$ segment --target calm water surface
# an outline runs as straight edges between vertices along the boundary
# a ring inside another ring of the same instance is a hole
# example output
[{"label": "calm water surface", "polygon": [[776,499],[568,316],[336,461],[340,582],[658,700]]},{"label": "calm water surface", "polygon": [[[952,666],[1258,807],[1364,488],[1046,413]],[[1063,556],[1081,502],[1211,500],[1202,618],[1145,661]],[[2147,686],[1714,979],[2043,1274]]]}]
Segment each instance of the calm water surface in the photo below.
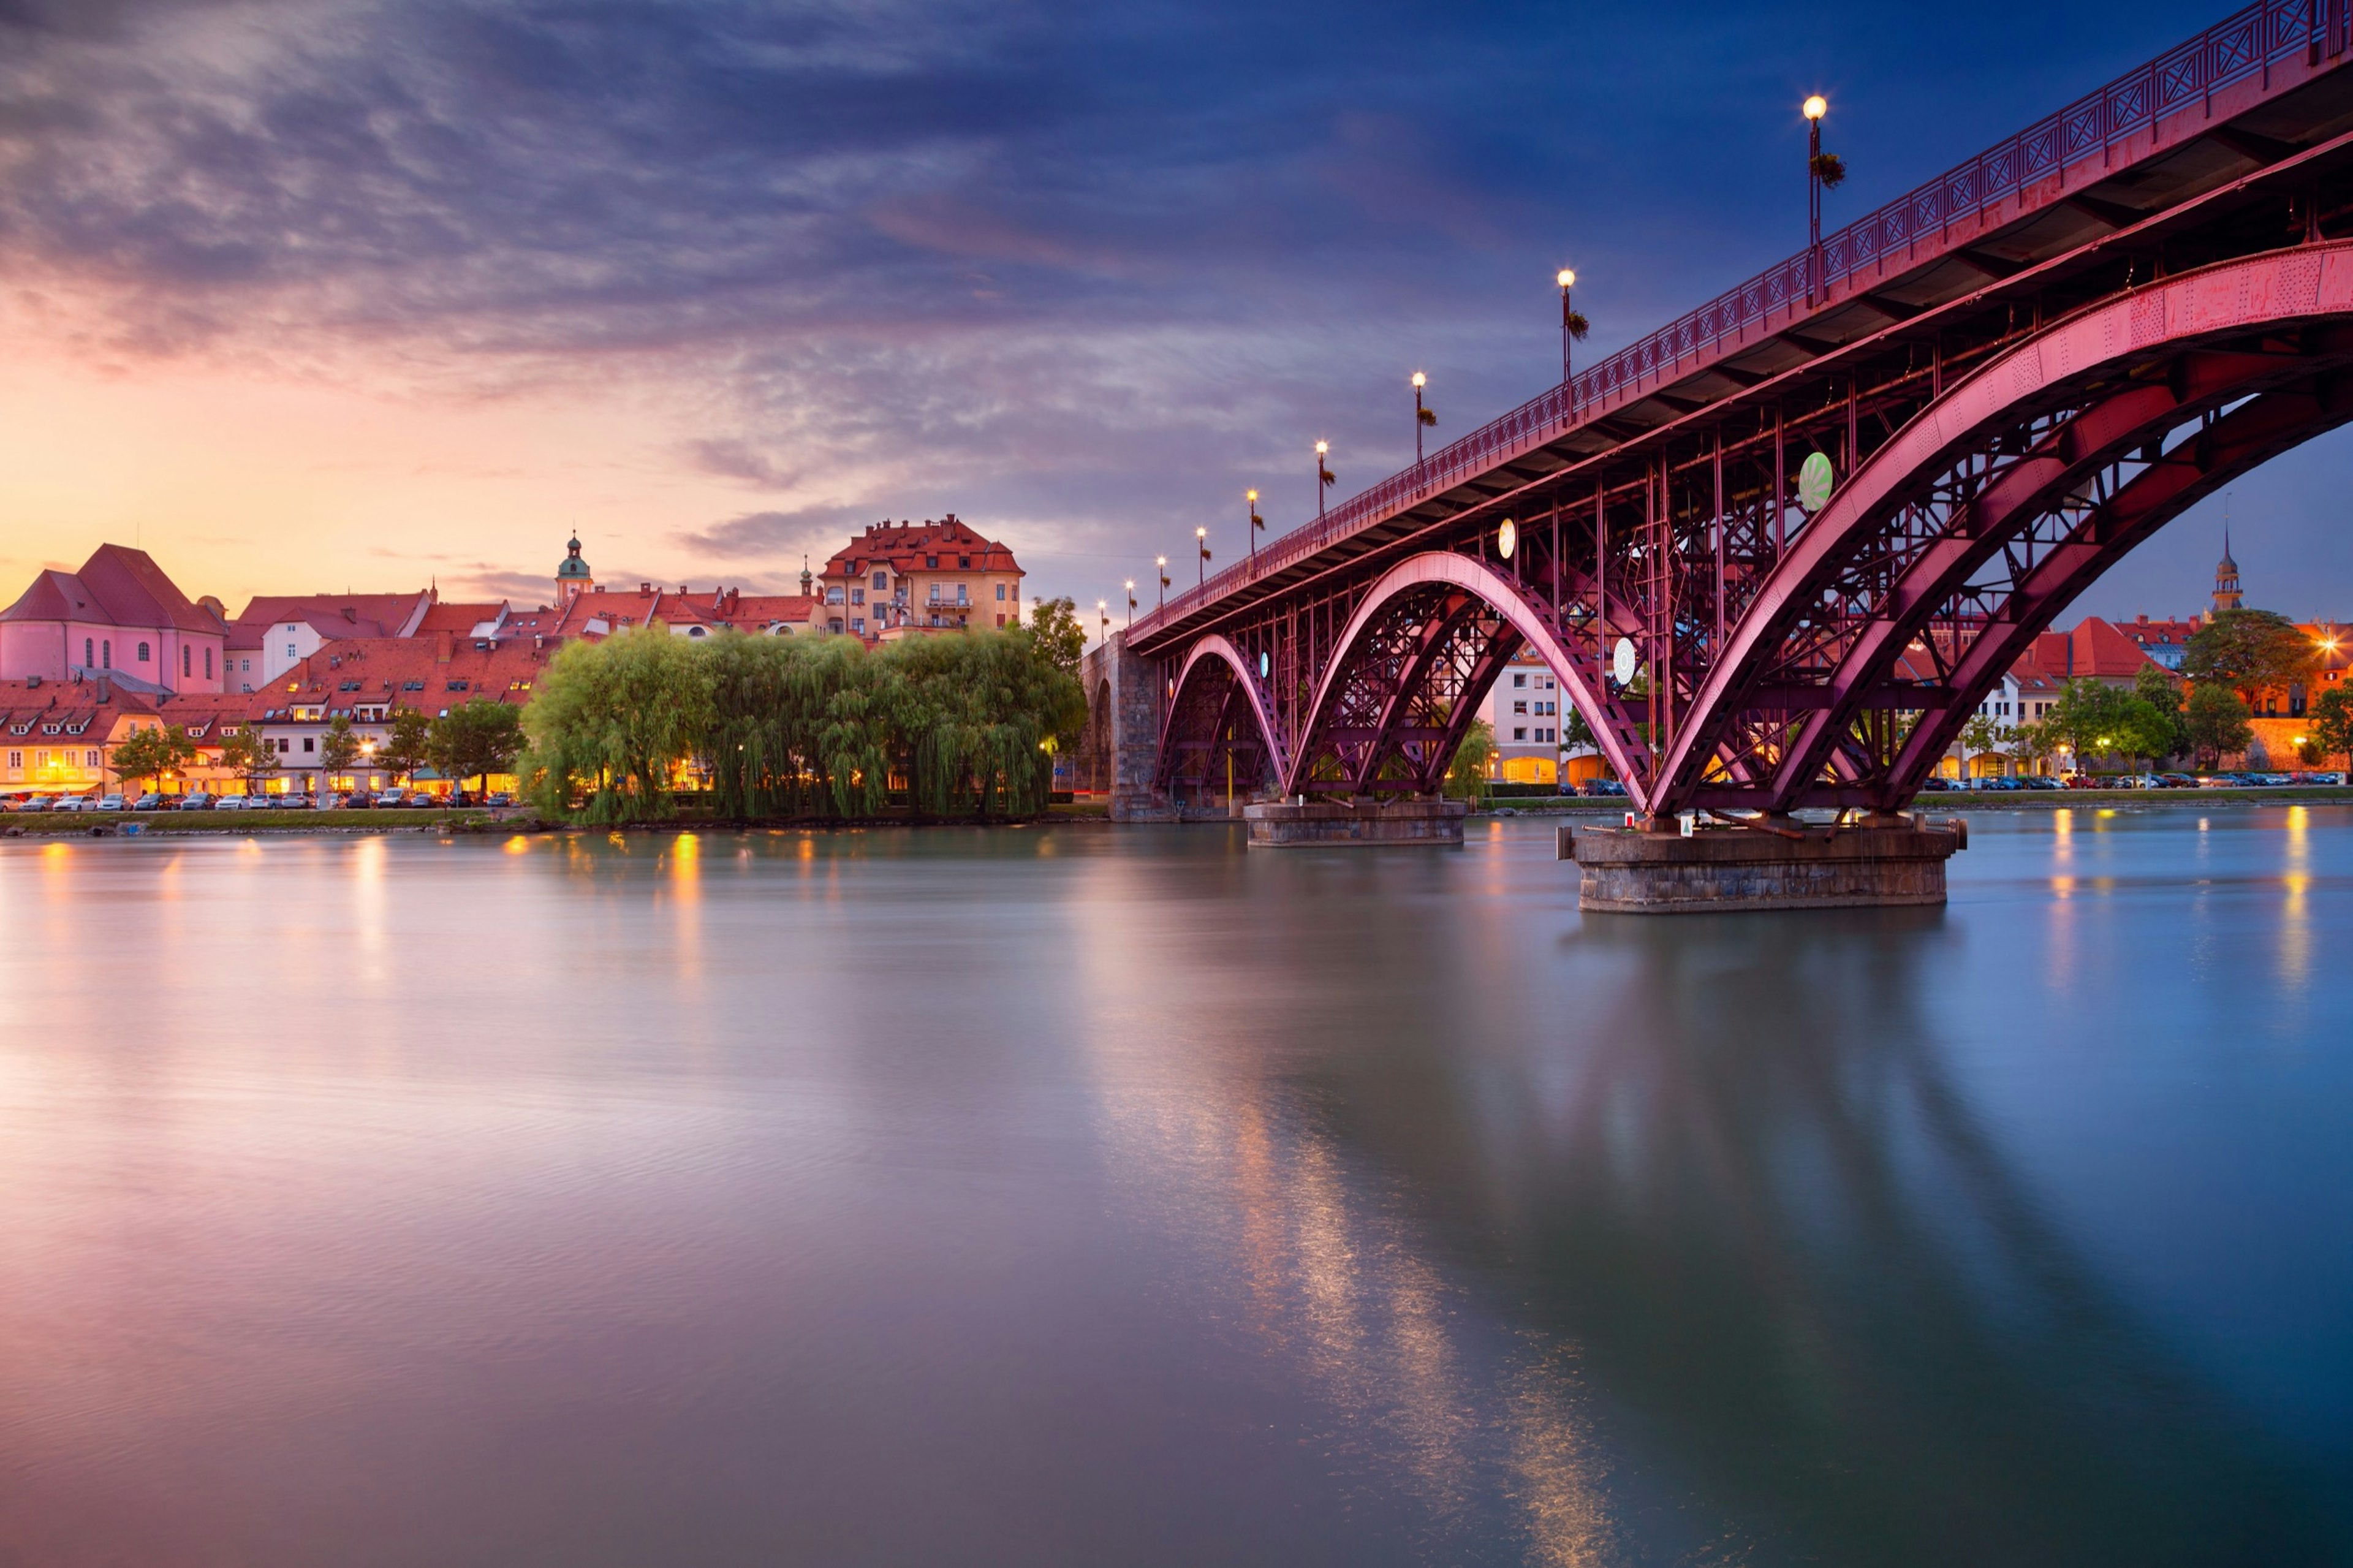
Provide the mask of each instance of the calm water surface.
[{"label": "calm water surface", "polygon": [[438,842],[421,837],[0,845],[0,1564],[1550,1563],[2299,1563],[2353,1560],[2353,813],[2280,808],[1979,816],[1947,910],[1647,920],[1580,915],[1544,824],[1477,826],[1466,850],[1244,855],[1221,828]]}]

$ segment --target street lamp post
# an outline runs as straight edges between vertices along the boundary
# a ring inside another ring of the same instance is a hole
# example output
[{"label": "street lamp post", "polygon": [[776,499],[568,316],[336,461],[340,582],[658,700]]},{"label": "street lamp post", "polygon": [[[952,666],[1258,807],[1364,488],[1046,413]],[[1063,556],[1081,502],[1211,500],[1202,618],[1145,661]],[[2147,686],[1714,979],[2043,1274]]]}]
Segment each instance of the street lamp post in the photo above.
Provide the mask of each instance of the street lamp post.
[{"label": "street lamp post", "polygon": [[1211,552],[1206,538],[1207,531],[1205,527],[1197,527],[1197,541],[1198,555],[1198,571],[1200,583],[1206,584],[1206,566],[1211,558]]},{"label": "street lamp post", "polygon": [[1424,427],[1434,427],[1437,422],[1435,412],[1425,405],[1423,394],[1427,380],[1424,373],[1417,370],[1410,378],[1415,395],[1416,408],[1416,461],[1418,466],[1424,460],[1423,441]]},{"label": "street lamp post", "polygon": [[1822,193],[1841,184],[1846,173],[1842,159],[1834,153],[1825,153],[1821,147],[1821,122],[1827,112],[1827,100],[1817,93],[1805,99],[1800,110],[1809,124],[1808,172],[1809,221],[1808,301],[1810,307],[1827,297],[1827,282],[1820,233]]},{"label": "street lamp post", "polygon": [[1584,340],[1589,331],[1589,321],[1573,307],[1572,290],[1577,278],[1574,269],[1563,268],[1556,273],[1556,284],[1560,292],[1562,310],[1561,319],[1563,365],[1562,384],[1567,397],[1569,413],[1573,416],[1575,409],[1575,392],[1572,372],[1572,342]]},{"label": "street lamp post", "polygon": [[1318,473],[1318,517],[1320,521],[1325,515],[1325,492],[1335,481],[1335,475],[1329,470],[1324,461],[1329,450],[1328,441],[1319,439],[1314,444]]},{"label": "street lamp post", "polygon": [[1245,495],[1249,523],[1248,536],[1251,563],[1254,571],[1255,563],[1255,544],[1257,533],[1265,527],[1264,519],[1259,512],[1257,505],[1259,492],[1253,488],[1246,489]]},{"label": "street lamp post", "polygon": [[1106,601],[1098,599],[1098,609],[1101,635],[1100,646],[1107,645],[1110,624]]},{"label": "street lamp post", "polygon": [[1127,626],[1132,630],[1134,617],[1137,607],[1137,600],[1135,591],[1135,583],[1132,580],[1126,580],[1124,585],[1127,597]]},{"label": "street lamp post", "polygon": [[1168,563],[1166,555],[1156,557],[1159,589],[1158,607],[1165,608],[1166,591],[1171,585],[1171,580],[1168,574]]}]

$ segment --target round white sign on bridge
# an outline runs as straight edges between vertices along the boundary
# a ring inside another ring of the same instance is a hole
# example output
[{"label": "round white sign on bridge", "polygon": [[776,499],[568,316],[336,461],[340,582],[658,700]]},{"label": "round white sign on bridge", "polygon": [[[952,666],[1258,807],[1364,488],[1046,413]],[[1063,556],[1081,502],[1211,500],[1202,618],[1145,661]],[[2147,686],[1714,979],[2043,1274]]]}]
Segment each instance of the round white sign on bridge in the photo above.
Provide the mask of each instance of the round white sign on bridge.
[{"label": "round white sign on bridge", "polygon": [[1635,646],[1630,638],[1622,637],[1617,642],[1613,652],[1612,675],[1620,686],[1631,683],[1637,669],[1637,653]]},{"label": "round white sign on bridge", "polygon": [[1826,454],[1817,451],[1805,459],[1799,470],[1798,487],[1799,505],[1810,514],[1819,512],[1827,503],[1835,484],[1835,475],[1831,461]]},{"label": "round white sign on bridge", "polygon": [[1516,545],[1517,530],[1514,520],[1508,518],[1504,519],[1498,530],[1497,543],[1500,556],[1508,562],[1514,554]]}]

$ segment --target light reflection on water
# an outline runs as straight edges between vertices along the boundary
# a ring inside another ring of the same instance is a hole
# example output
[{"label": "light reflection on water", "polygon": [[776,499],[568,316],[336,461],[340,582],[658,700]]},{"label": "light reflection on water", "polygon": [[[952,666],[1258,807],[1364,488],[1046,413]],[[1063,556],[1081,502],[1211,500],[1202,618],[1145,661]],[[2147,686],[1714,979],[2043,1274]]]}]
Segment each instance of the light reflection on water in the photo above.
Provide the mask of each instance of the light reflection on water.
[{"label": "light reflection on water", "polygon": [[1463,852],[1240,854],[1223,829],[89,842],[0,847],[0,1563],[1003,1562],[2089,1563],[2321,1562],[2353,1557],[2353,988],[2322,958],[2353,935],[2353,816],[2302,808],[1980,816],[1948,910],[1656,921],[1580,917],[1544,823],[1484,824]]}]

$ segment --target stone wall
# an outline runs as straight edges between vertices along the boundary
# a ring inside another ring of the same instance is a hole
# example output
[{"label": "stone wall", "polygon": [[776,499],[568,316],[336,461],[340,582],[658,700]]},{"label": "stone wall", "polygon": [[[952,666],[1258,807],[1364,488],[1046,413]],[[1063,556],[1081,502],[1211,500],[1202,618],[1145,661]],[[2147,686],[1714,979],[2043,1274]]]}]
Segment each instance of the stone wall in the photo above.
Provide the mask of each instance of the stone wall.
[{"label": "stone wall", "polygon": [[1125,631],[1121,629],[1083,657],[1081,672],[1090,704],[1086,736],[1082,743],[1079,787],[1111,795],[1111,816],[1116,820],[1153,820],[1172,815],[1169,805],[1152,792],[1162,720],[1161,695],[1153,665],[1127,650]]}]

